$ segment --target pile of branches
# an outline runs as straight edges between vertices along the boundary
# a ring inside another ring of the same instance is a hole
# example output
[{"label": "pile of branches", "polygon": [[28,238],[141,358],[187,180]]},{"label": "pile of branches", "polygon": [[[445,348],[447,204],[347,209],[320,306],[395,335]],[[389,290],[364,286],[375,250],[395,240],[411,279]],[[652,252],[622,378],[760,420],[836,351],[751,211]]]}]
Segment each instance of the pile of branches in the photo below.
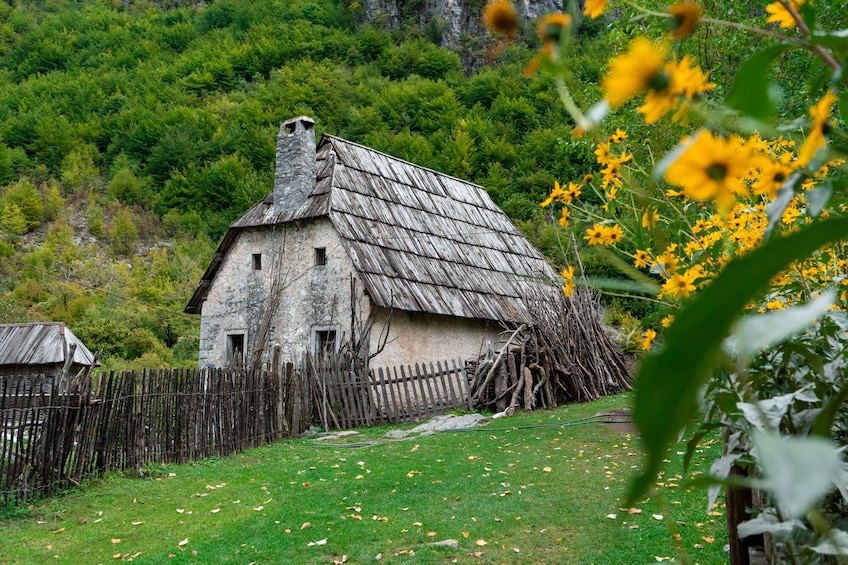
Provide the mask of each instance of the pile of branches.
[{"label": "pile of branches", "polygon": [[509,337],[498,352],[490,343],[476,363],[471,362],[467,373],[471,376],[470,392],[474,405],[508,415],[516,409],[552,408],[565,403],[591,401],[610,394],[632,389],[632,381],[626,360],[604,330],[601,317],[602,309],[597,295],[588,288],[577,288],[569,298],[561,292],[556,292],[534,301],[531,307],[532,323],[523,324],[510,332],[505,332]]}]

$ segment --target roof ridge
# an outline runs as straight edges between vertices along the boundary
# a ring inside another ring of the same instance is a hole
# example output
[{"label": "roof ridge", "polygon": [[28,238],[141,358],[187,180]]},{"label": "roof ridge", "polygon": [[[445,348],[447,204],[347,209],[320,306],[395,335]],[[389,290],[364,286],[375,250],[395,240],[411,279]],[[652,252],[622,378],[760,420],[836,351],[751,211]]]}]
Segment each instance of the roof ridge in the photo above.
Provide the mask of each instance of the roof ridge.
[{"label": "roof ridge", "polygon": [[[484,186],[438,171],[434,169],[411,162],[367,146],[333,135],[324,133],[321,141],[322,145],[325,137],[332,140],[336,140],[348,144],[356,146],[370,152],[376,153],[394,161],[409,165],[415,168],[431,172],[439,176],[448,178],[479,189],[488,194]],[[410,186],[415,186],[405,183],[401,183]],[[356,168],[356,170],[363,170]]]}]

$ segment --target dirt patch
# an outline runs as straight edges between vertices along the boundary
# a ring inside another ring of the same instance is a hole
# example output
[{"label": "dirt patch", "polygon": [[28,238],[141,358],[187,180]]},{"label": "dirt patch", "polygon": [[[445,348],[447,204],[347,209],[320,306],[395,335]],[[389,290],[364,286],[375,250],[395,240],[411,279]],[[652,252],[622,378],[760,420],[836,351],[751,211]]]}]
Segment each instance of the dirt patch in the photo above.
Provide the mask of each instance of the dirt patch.
[{"label": "dirt patch", "polygon": [[632,415],[630,407],[596,413],[594,417],[603,421],[603,424],[609,428],[625,434],[636,433],[637,429],[632,422]]}]

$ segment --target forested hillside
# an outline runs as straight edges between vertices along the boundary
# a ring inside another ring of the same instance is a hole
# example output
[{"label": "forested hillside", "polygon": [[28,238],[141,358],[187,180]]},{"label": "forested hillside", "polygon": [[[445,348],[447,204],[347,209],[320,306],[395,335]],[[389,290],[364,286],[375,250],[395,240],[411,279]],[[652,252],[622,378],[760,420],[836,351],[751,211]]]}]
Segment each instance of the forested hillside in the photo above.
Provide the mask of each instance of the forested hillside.
[{"label": "forested hillside", "polygon": [[[522,21],[519,33],[508,40],[493,36],[465,37],[459,52],[446,49],[437,22],[425,23],[412,12],[400,19],[400,29],[383,29],[384,20],[366,21],[362,3],[351,0],[217,0],[213,2],[106,0],[8,1],[0,4],[0,321],[64,320],[110,367],[196,364],[199,320],[181,312],[229,223],[272,188],[275,137],[283,120],[303,113],[315,118],[318,134],[327,132],[483,185],[535,244],[556,263],[562,259],[558,222],[540,205],[556,182],[575,181],[597,169],[593,139],[576,137],[550,73],[525,71],[541,46],[533,20]],[[587,107],[600,98],[597,85],[608,57],[650,21],[619,21],[612,18],[578,19],[565,79],[580,106]],[[751,48],[704,27],[684,46],[715,79],[717,95]],[[648,163],[674,144],[682,129],[633,123],[630,133],[637,159]],[[616,273],[592,247],[582,259],[591,273],[605,275]],[[791,95],[801,87],[783,76],[788,114],[804,114]],[[585,192],[582,201],[600,210],[605,195]],[[762,10],[748,4],[748,18],[761,18]],[[484,61],[481,68],[464,68],[461,61]],[[573,222],[579,240],[587,226]],[[735,6],[718,6],[732,17]]]},{"label": "forested hillside", "polygon": [[[303,113],[315,117],[319,133],[328,132],[487,186],[495,200],[549,253],[557,253],[555,241],[538,205],[556,180],[579,177],[591,169],[592,145],[574,138],[551,79],[540,73],[524,79],[522,72],[535,50],[533,29],[510,45],[482,37],[477,48],[492,62],[472,76],[466,76],[457,53],[440,47],[418,27],[388,32],[360,21],[343,0],[220,0],[206,4],[49,0],[0,4],[0,318],[3,322],[63,320],[93,349],[102,349],[106,366],[195,364],[198,320],[181,312],[228,224],[272,187],[274,139],[283,120]],[[601,26],[585,29],[583,80],[593,81],[606,54],[604,44],[590,40]]]}]

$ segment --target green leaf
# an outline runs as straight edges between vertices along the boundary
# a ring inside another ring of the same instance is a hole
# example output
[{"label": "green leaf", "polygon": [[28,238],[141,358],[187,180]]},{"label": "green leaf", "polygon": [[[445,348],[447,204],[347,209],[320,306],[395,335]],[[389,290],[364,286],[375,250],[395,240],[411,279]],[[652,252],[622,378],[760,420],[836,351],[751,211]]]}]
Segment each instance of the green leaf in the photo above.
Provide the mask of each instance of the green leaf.
[{"label": "green leaf", "polygon": [[806,527],[801,520],[793,519],[786,521],[782,521],[775,515],[773,510],[766,510],[759,515],[754,519],[740,523],[737,530],[739,537],[743,538],[764,533],[768,533],[776,537],[776,541],[783,541],[790,538],[795,530],[806,530]]},{"label": "green leaf", "polygon": [[766,120],[774,114],[776,105],[769,87],[770,81],[767,74],[771,63],[777,56],[793,47],[787,44],[779,44],[758,52],[751,57],[740,67],[735,76],[731,87],[725,101],[727,105],[743,113],[762,120]]},{"label": "green leaf", "polygon": [[848,218],[838,218],[820,222],[787,236],[771,240],[761,247],[730,262],[715,280],[678,313],[674,322],[665,335],[666,346],[656,354],[645,356],[637,374],[633,418],[640,431],[647,453],[647,463],[642,474],[633,481],[629,495],[630,502],[643,494],[655,480],[657,472],[661,469],[666,450],[697,411],[699,390],[719,355],[722,342],[735,320],[750,301],[768,285],[770,280],[794,261],[802,259],[825,244],[848,236]]},{"label": "green leaf", "polygon": [[817,318],[823,314],[836,302],[836,292],[831,290],[809,303],[763,314],[755,314],[744,317],[737,323],[732,332],[736,354],[741,356],[748,357],[767,347],[781,342],[807,327]]},{"label": "green leaf", "polygon": [[823,496],[834,489],[834,483],[840,472],[840,449],[828,440],[818,437],[788,437],[762,433],[753,433],[752,439],[757,451],[757,456],[764,478],[760,485],[771,492],[784,516],[790,518],[801,518]]},{"label": "green leaf", "polygon": [[818,217],[827,205],[834,192],[832,182],[828,180],[822,185],[811,190],[806,193],[808,204],[807,211],[807,215],[811,217]]},{"label": "green leaf", "polygon": [[840,530],[832,529],[823,535],[819,543],[810,546],[810,549],[819,554],[828,555],[839,555],[844,556],[848,555],[848,532]]},{"label": "green leaf", "polygon": [[600,277],[585,277],[585,286],[603,290],[618,290],[647,295],[654,296],[662,289],[658,284],[646,284],[642,282],[623,279]]},{"label": "green leaf", "polygon": [[848,123],[848,91],[844,91],[839,96],[839,108],[841,119],[843,123]]},{"label": "green leaf", "polygon": [[827,438],[831,437],[831,429],[836,416],[846,398],[848,398],[848,384],[844,384],[836,395],[833,395],[816,418],[811,430],[811,435]]},{"label": "green leaf", "polygon": [[830,32],[816,31],[811,36],[811,40],[813,44],[820,45],[837,52],[845,52],[848,48],[848,29],[844,29]]}]

